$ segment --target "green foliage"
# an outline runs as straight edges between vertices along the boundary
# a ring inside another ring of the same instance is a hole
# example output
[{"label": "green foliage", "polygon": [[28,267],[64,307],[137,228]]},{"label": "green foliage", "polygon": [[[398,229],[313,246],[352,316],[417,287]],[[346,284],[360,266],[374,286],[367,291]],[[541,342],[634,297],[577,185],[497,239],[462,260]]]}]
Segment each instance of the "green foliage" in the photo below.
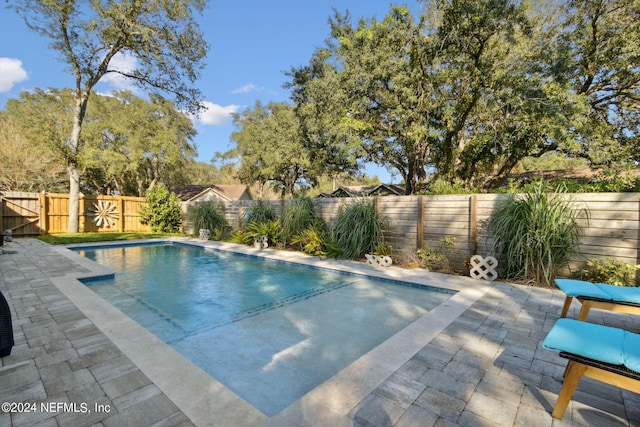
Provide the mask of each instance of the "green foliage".
[{"label": "green foliage", "polygon": [[451,271],[451,261],[457,253],[457,250],[455,246],[456,237],[447,236],[440,240],[438,248],[425,247],[421,248],[416,251],[417,256],[420,260],[425,268],[435,271]]},{"label": "green foliage", "polygon": [[[512,196],[500,203],[491,216],[488,223],[489,230],[494,235],[493,252],[498,256],[501,268],[507,278],[522,279],[531,279],[538,284],[551,285],[557,268],[566,265],[573,255],[577,254],[581,229],[577,221],[578,210],[574,210],[561,194],[548,196],[543,186],[539,185],[531,191],[518,196]],[[556,189],[556,193],[562,193],[561,189]]]},{"label": "green foliage", "polygon": [[375,209],[372,199],[363,198],[352,201],[341,209],[336,217],[332,232],[332,237],[335,244],[342,252],[343,257],[349,259],[362,259],[366,253],[372,253],[379,244],[384,241],[384,233],[387,223],[387,219],[381,216]]},{"label": "green foliage", "polygon": [[264,107],[258,100],[253,109],[248,109],[240,114],[234,114],[234,123],[237,129],[231,136],[231,140],[237,144],[235,148],[218,156],[222,159],[232,159],[241,158],[241,164],[237,175],[242,182],[248,184],[257,183],[263,185],[268,182],[274,186],[280,193],[282,197],[286,195],[294,195],[294,191],[300,186],[314,183],[318,174],[322,173],[322,168],[310,162],[308,153],[301,144],[302,139],[299,118],[295,115],[293,106],[285,103],[270,103]]},{"label": "green foliage", "polygon": [[585,267],[581,270],[578,276],[581,279],[596,283],[604,283],[619,286],[637,286],[636,277],[636,271],[640,269],[640,265],[629,264],[614,258],[607,258],[606,260],[596,259],[592,259],[587,262]]},{"label": "green foliage", "polygon": [[198,79],[208,47],[192,13],[204,10],[205,4],[204,0],[182,0],[178,8],[176,2],[158,2],[149,0],[112,2],[44,2],[40,0],[15,0],[9,6],[23,18],[29,29],[49,39],[49,45],[66,64],[75,84],[72,92],[74,97],[72,118],[67,126],[72,129],[64,141],[64,153],[69,176],[69,217],[68,230],[76,233],[79,229],[78,209],[81,183],[81,162],[85,149],[85,141],[81,136],[90,97],[95,86],[108,74],[116,72],[111,61],[120,54],[136,57],[136,65],[126,75],[135,84],[148,88],[153,97],[168,93],[175,96],[177,104],[193,114],[202,108],[200,101],[201,92],[193,85]]},{"label": "green foliage", "polygon": [[252,222],[246,225],[242,231],[242,240],[244,243],[252,245],[254,242],[254,238],[261,236],[267,236],[270,244],[273,245],[277,244],[280,240],[281,227],[279,222],[274,220],[275,221],[257,222]]},{"label": "green foliage", "polygon": [[432,195],[440,195],[463,194],[471,194],[478,193],[480,189],[473,187],[467,187],[462,180],[458,179],[453,180],[453,182],[440,178],[438,178],[428,186],[428,188],[425,194]]},{"label": "green foliage", "polygon": [[129,232],[125,233],[113,232],[103,233],[105,232],[87,232],[83,233],[62,233],[38,235],[36,238],[44,242],[55,245],[63,245],[80,243],[133,240],[162,238],[177,237],[182,237],[182,234],[170,233],[161,233],[139,232],[133,233]]},{"label": "green foliage", "polygon": [[198,203],[189,210],[189,220],[193,222],[194,232],[196,235],[200,229],[207,229],[211,231],[211,237],[215,240],[222,240],[228,228],[228,222],[223,210],[220,205],[212,202],[208,202],[204,203]]},{"label": "green foliage", "polygon": [[[180,182],[184,166],[195,157],[196,151],[191,141],[195,133],[192,121],[170,101],[155,97],[148,100],[137,97],[126,90],[105,95],[95,94],[91,95],[83,126],[82,136],[84,147],[83,153],[78,153],[76,161],[83,171],[82,192],[105,194],[115,191],[121,195],[142,196],[149,187],[159,180],[170,186]],[[49,157],[56,162],[48,165],[44,161],[40,162],[50,170],[62,170],[72,155],[67,145],[71,128],[74,102],[72,90],[38,90],[21,92],[19,99],[9,100],[5,114],[15,125],[16,134],[11,135],[11,140],[27,140],[31,149],[40,153],[40,159],[45,160]]]},{"label": "green foliage", "polygon": [[243,220],[243,224],[249,225],[252,223],[265,223],[277,220],[277,216],[275,211],[268,201],[260,200],[256,204],[252,206],[245,212]]},{"label": "green foliage", "polygon": [[507,185],[499,188],[494,192],[499,193],[511,193],[511,194],[535,191],[537,187],[542,186],[543,190],[548,193],[552,193],[558,188],[563,188],[565,192],[574,193],[628,192],[640,192],[640,176],[635,176],[631,173],[618,170],[610,170],[598,174],[595,178],[590,180],[582,179],[548,179],[550,180],[537,179],[532,182],[521,182],[510,179]]},{"label": "green foliage", "polygon": [[316,222],[311,224],[292,238],[290,243],[295,247],[299,248],[304,252],[311,255],[328,255],[329,251],[331,245],[325,223]]},{"label": "green foliage", "polygon": [[377,255],[384,256],[390,256],[392,252],[393,248],[388,242],[380,242],[373,253]]},{"label": "green foliage", "polygon": [[182,220],[182,214],[179,200],[162,184],[158,184],[148,191],[145,197],[147,204],[141,211],[141,224],[149,224],[154,232],[174,232],[178,230]]},{"label": "green foliage", "polygon": [[320,228],[324,226],[324,221],[316,213],[312,198],[305,197],[292,199],[285,209],[281,219],[282,231],[282,239],[285,244],[293,243],[292,241],[293,237],[299,235],[314,224],[318,223]]},{"label": "green foliage", "polygon": [[[510,173],[524,159],[538,158],[548,152],[564,153],[562,165],[616,166],[640,160],[638,98],[640,94],[640,70],[637,66],[640,53],[640,23],[636,1],[520,2],[487,0],[427,1],[419,16],[413,17],[406,6],[393,6],[382,19],[352,19],[337,12],[330,20],[331,33],[324,47],[317,49],[307,65],[290,71],[291,87],[305,142],[312,159],[336,172],[346,171],[363,158],[398,172],[404,179],[409,193],[420,193],[431,171],[448,182],[458,177],[468,187],[490,188]],[[443,188],[438,194],[460,190]]]}]

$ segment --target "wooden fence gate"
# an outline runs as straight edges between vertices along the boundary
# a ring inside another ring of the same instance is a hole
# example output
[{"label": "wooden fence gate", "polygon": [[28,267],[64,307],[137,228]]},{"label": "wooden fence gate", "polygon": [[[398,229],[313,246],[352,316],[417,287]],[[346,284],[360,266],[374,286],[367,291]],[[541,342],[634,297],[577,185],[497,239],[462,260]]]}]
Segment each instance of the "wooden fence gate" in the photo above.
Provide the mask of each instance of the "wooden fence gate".
[{"label": "wooden fence gate", "polygon": [[40,197],[38,193],[16,192],[5,192],[0,195],[0,223],[2,226],[0,233],[10,229],[14,236],[28,236],[41,234],[40,221],[40,216],[41,208]]}]

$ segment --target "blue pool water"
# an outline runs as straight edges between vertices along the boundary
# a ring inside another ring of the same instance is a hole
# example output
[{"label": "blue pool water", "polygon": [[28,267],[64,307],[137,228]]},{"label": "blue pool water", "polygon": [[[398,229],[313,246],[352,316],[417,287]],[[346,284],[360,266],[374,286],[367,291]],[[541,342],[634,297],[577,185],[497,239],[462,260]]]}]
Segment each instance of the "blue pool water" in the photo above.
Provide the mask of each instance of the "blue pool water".
[{"label": "blue pool water", "polygon": [[375,280],[366,276],[344,274],[294,264],[186,245],[155,245],[104,247],[77,250],[80,254],[116,271],[115,277],[89,281],[86,285],[268,416],[273,416],[376,346],[451,296],[452,292],[403,285],[399,282]]}]

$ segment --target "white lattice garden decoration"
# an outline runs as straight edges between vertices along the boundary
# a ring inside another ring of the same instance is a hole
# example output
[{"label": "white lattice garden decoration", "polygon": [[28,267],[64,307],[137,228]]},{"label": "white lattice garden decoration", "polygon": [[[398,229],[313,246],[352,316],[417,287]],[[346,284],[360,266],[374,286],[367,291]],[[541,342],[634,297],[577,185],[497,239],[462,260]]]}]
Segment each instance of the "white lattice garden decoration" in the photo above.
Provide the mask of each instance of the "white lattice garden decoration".
[{"label": "white lattice garden decoration", "polygon": [[199,229],[199,238],[202,240],[209,240],[210,238],[210,230],[208,229]]},{"label": "white lattice garden decoration", "polygon": [[483,280],[493,281],[498,278],[498,274],[496,270],[498,263],[495,257],[489,256],[484,258],[479,255],[475,255],[471,257],[470,262],[471,266],[470,271],[470,275],[472,278],[485,279]]},{"label": "white lattice garden decoration", "polygon": [[93,207],[88,210],[92,212],[88,215],[95,217],[91,220],[99,227],[101,226],[110,227],[115,225],[118,218],[117,206],[108,201],[99,200],[95,203],[92,203]]}]

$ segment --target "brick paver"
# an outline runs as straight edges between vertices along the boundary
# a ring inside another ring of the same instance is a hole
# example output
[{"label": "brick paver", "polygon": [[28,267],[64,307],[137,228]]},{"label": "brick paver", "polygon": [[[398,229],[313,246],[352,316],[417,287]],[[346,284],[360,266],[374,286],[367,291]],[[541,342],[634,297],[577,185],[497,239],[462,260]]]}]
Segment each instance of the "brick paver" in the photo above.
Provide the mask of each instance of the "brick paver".
[{"label": "brick paver", "polygon": [[73,272],[82,273],[84,269],[51,250],[49,246],[33,239],[18,239],[8,246],[18,253],[0,255],[0,289],[8,300],[12,311],[15,345],[10,356],[0,359],[0,402],[27,403],[31,405],[13,413],[0,412],[0,426],[88,426],[93,425],[116,426],[189,426],[193,424],[80,310],[65,297],[49,279]]}]

